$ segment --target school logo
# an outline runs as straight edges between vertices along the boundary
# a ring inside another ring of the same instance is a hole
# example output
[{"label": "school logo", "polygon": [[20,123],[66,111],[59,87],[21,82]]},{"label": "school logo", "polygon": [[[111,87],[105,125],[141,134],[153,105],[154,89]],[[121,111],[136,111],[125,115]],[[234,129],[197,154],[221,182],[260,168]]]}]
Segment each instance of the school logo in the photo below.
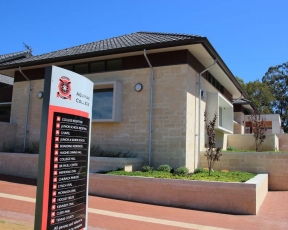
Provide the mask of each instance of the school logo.
[{"label": "school logo", "polygon": [[60,97],[63,99],[67,99],[71,100],[71,97],[72,99],[70,92],[71,94],[71,82],[69,78],[64,76],[63,76],[59,79],[58,90],[57,95],[55,96]]}]

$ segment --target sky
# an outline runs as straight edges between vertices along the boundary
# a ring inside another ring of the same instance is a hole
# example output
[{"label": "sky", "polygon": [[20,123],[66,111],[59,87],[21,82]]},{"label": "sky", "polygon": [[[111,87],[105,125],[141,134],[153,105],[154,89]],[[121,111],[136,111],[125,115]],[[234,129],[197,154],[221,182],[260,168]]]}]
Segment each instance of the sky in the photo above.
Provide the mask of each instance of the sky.
[{"label": "sky", "polygon": [[15,0],[11,1],[0,0],[1,11],[0,22],[1,33],[0,40],[0,55],[24,50],[23,41],[33,48],[33,55],[37,55],[104,39],[140,31],[177,33],[194,34],[207,37],[210,42],[235,76],[239,76],[246,82],[262,79],[269,67],[281,64],[288,61],[288,44],[287,16],[288,0],[282,0],[197,0],[80,0]]}]

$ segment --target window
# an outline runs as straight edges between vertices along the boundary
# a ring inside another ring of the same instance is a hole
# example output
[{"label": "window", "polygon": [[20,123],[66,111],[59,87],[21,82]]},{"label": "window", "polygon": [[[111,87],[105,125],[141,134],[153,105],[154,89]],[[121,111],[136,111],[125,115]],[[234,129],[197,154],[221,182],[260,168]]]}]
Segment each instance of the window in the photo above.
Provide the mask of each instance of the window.
[{"label": "window", "polygon": [[119,81],[112,81],[108,82],[99,82],[94,84],[93,102],[92,113],[92,121],[95,122],[119,122],[121,121],[122,109],[122,83]]},{"label": "window", "polygon": [[121,70],[123,69],[122,60],[123,59],[113,59],[111,60],[106,60],[94,62],[83,63],[60,66],[61,67],[68,70],[73,71],[79,74],[95,73],[99,72],[110,71],[114,71]]},{"label": "window", "polygon": [[122,69],[122,59],[116,59],[114,60],[108,60],[107,63],[107,71],[120,70]]},{"label": "window", "polygon": [[219,126],[222,127],[222,107],[219,106],[219,117],[218,115],[219,122]]},{"label": "window", "polygon": [[74,71],[79,74],[85,74],[89,72],[88,69],[88,63],[83,63],[85,64],[76,64],[74,67]]},{"label": "window", "polygon": [[99,62],[94,62],[90,63],[90,72],[92,73],[96,72],[94,73],[99,72],[104,72],[105,70],[105,62],[103,61]]},{"label": "window", "polygon": [[108,88],[104,89],[94,89],[93,96],[93,106],[92,119],[112,119],[113,101],[113,88]]},{"label": "window", "polygon": [[222,84],[216,80],[214,76],[208,72],[206,79],[209,80],[207,81],[211,83],[209,84],[211,84],[218,90],[222,93],[224,92],[224,88]]}]

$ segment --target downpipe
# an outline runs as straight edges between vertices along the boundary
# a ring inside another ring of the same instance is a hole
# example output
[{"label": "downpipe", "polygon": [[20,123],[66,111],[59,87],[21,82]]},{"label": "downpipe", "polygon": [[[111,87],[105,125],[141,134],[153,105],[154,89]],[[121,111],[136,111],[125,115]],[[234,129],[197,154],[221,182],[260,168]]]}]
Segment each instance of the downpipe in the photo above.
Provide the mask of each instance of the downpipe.
[{"label": "downpipe", "polygon": [[151,70],[150,85],[150,104],[149,121],[149,139],[148,156],[148,163],[150,167],[151,165],[151,155],[152,149],[152,135],[153,131],[152,127],[153,123],[152,124],[153,120],[153,98],[154,80],[154,70],[146,54],[146,49],[144,49],[144,56]]},{"label": "downpipe", "polygon": [[202,85],[202,74],[206,72],[218,62],[218,61],[219,60],[215,59],[213,64],[208,67],[201,72],[200,72],[198,77],[199,79],[199,83],[198,81],[199,86],[199,90],[198,107],[198,120],[199,118],[198,125],[198,161],[197,168],[201,167],[200,166],[200,148],[201,127],[201,107]]},{"label": "downpipe", "polygon": [[21,66],[19,66],[19,70],[23,77],[29,82],[28,91],[28,101],[26,109],[26,119],[25,123],[24,140],[23,151],[25,151],[27,142],[27,137],[28,121],[29,114],[30,98],[30,94],[32,89],[31,88],[31,82],[28,78],[22,71]]}]

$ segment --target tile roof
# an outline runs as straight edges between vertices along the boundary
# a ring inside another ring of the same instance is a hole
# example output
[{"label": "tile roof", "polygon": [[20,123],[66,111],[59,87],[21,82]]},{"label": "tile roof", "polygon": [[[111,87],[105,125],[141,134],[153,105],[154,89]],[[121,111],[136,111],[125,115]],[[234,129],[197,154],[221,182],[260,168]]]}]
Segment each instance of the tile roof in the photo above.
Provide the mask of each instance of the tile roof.
[{"label": "tile roof", "polygon": [[0,74],[0,87],[9,85],[13,85],[14,79],[15,78],[10,77]]},{"label": "tile roof", "polygon": [[55,59],[56,58],[67,57],[67,58],[78,55],[95,53],[103,51],[115,50],[121,50],[131,48],[135,48],[143,46],[167,44],[167,46],[171,43],[175,42],[188,41],[192,41],[198,38],[205,38],[197,35],[178,34],[172,33],[143,32],[137,32],[107,39],[94,42],[68,48],[48,53],[43,54],[36,56],[32,56],[28,58],[11,61],[0,64],[0,66],[5,66],[9,65],[40,61],[45,60]]},{"label": "tile roof", "polygon": [[8,54],[0,55],[0,63],[9,62],[14,60],[17,59],[17,60],[30,57],[32,56],[31,52],[29,50],[25,50],[25,51],[16,52]]},{"label": "tile roof", "polygon": [[236,99],[233,99],[233,104],[241,104],[242,105],[247,104],[251,104],[253,103],[249,100],[244,98],[240,98]]}]

